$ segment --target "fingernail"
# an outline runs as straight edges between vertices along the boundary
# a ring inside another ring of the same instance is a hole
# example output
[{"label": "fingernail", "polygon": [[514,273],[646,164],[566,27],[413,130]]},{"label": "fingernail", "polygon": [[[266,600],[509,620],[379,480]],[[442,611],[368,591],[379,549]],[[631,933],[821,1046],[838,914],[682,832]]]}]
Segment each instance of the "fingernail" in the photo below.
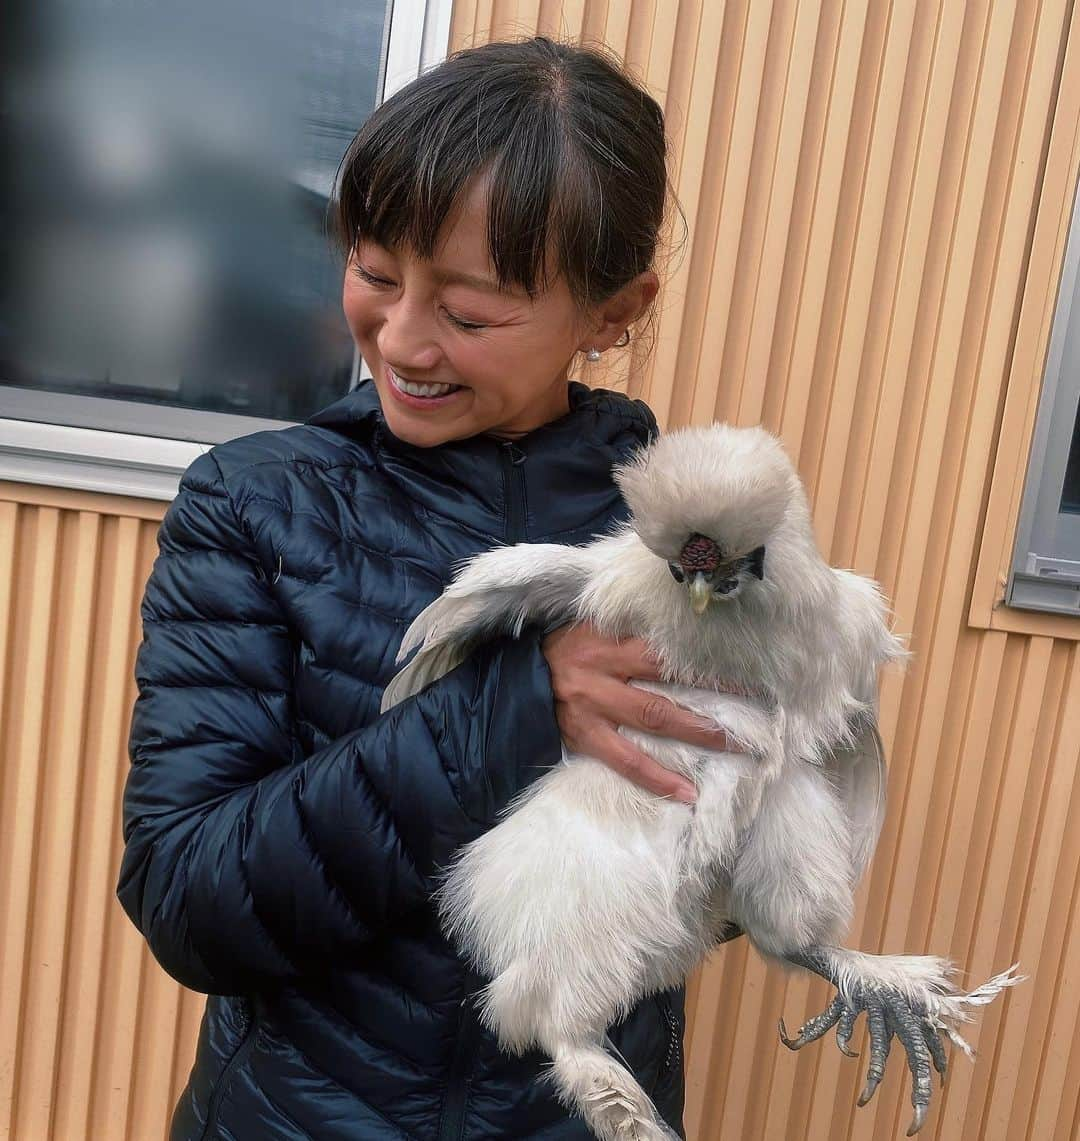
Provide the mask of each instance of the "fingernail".
[{"label": "fingernail", "polygon": [[682,786],[676,790],[674,795],[680,802],[692,805],[696,802],[697,796],[696,790],[689,786]]}]

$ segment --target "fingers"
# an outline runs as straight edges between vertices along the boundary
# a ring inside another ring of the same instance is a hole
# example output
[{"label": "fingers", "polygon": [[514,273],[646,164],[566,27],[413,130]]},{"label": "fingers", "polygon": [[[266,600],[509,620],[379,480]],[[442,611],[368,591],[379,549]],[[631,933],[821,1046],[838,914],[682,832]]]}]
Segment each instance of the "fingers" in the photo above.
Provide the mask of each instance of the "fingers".
[{"label": "fingers", "polygon": [[611,663],[620,677],[627,681],[632,678],[644,680],[662,680],[659,655],[642,638],[630,638],[611,643],[609,652]]},{"label": "fingers", "polygon": [[595,685],[592,694],[598,707],[612,722],[658,736],[669,737],[715,751],[745,752],[713,722],[660,695],[625,684],[631,680],[664,680],[659,667],[659,656],[642,638],[629,638],[618,641],[597,636],[595,644],[588,649],[590,664],[608,672],[621,683],[616,686]]},{"label": "fingers", "polygon": [[696,798],[696,789],[688,780],[669,771],[615,731],[622,725],[650,735],[676,739],[712,751],[741,751],[716,724],[658,694],[627,684],[629,678],[658,677],[657,660],[641,638],[617,640],[600,636],[590,624],[578,623],[558,628],[546,637],[541,645],[549,666],[558,720],[564,741],[571,750],[603,760],[629,779],[660,796],[672,796],[691,804]]},{"label": "fingers", "polygon": [[642,638],[615,639],[600,634],[591,623],[574,623],[557,629],[544,640],[545,652],[550,648],[557,648],[558,653],[578,667],[606,674],[625,682],[632,678],[651,680],[661,680],[658,657]]},{"label": "fingers", "polygon": [[660,695],[615,681],[596,680],[589,695],[597,712],[615,724],[622,725],[657,736],[673,738],[714,751],[736,751],[726,733],[709,719],[705,719]]},{"label": "fingers", "polygon": [[696,788],[691,782],[668,769],[636,748],[610,725],[606,725],[597,718],[583,745],[574,745],[575,750],[601,761],[632,782],[661,797],[672,797],[685,803],[693,803],[696,799]]}]

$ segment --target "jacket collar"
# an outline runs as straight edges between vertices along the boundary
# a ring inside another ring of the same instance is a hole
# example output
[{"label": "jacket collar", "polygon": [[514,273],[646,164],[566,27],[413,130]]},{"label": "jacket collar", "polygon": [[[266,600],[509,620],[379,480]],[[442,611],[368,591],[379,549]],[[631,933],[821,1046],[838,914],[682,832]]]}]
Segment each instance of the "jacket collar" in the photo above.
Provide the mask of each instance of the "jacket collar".
[{"label": "jacket collar", "polygon": [[593,389],[577,381],[569,381],[569,413],[510,442],[483,434],[430,448],[415,447],[394,436],[386,425],[375,385],[368,379],[338,401],[307,419],[306,424],[329,429],[372,446],[377,465],[413,499],[429,510],[506,541],[537,541],[595,527],[600,530],[622,501],[611,475],[612,466],[655,438],[659,430],[647,404],[611,390]]}]

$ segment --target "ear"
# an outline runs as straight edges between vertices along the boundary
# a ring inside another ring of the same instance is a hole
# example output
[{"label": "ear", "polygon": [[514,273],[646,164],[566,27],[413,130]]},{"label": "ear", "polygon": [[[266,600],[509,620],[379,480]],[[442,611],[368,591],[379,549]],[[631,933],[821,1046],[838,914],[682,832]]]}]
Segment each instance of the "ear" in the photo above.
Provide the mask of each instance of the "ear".
[{"label": "ear", "polygon": [[591,322],[592,332],[586,335],[579,347],[579,352],[594,348],[603,351],[612,346],[623,334],[627,327],[642,316],[648,309],[658,292],[659,282],[657,275],[649,270],[638,275],[608,299],[598,305],[593,312]]}]

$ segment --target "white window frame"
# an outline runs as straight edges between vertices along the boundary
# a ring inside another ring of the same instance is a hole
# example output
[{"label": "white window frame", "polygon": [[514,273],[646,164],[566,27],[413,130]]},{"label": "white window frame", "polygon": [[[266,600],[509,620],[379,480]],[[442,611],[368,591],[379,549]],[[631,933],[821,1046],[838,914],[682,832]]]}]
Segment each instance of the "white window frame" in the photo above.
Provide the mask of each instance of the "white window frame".
[{"label": "white window frame", "polygon": [[1060,511],[1061,494],[1080,402],[1080,316],[1080,192],[1074,195],[1073,210],[1033,437],[1005,598],[1006,605],[1017,608],[1080,616],[1080,515]]},{"label": "white window frame", "polygon": [[[37,389],[0,386],[0,479],[159,500],[172,500],[184,470],[213,444],[262,429],[287,427],[294,422],[167,407],[100,397],[74,396]],[[379,101],[384,100],[447,55],[453,0],[392,0],[381,69]],[[148,408],[167,434],[149,436],[145,430]],[[368,373],[358,353],[354,353],[352,386]],[[63,403],[63,418],[54,412]],[[102,430],[102,422],[116,427]]]}]

